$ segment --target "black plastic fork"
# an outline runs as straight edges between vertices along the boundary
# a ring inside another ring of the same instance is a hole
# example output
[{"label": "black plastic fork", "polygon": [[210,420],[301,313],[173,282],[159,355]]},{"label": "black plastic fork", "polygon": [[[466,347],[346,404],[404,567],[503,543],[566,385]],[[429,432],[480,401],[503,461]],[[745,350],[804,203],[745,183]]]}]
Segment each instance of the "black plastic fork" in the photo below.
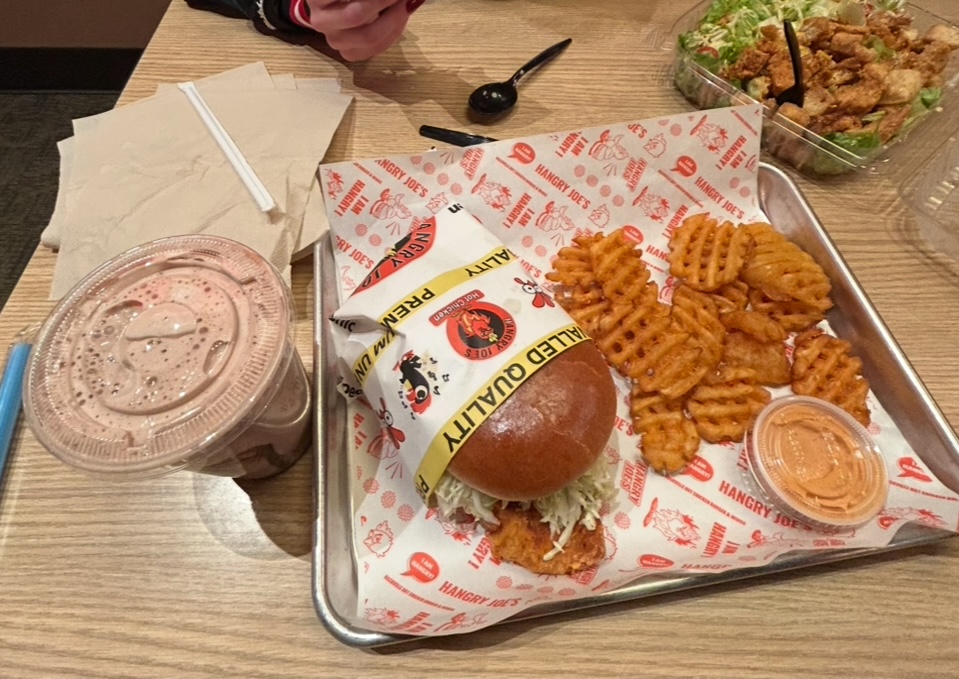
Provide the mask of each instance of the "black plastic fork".
[{"label": "black plastic fork", "polygon": [[803,80],[803,69],[799,44],[791,22],[783,21],[783,28],[790,56],[794,79],[794,85],[784,90],[774,98],[779,107],[786,103],[791,103],[799,107],[803,107],[805,90]]}]

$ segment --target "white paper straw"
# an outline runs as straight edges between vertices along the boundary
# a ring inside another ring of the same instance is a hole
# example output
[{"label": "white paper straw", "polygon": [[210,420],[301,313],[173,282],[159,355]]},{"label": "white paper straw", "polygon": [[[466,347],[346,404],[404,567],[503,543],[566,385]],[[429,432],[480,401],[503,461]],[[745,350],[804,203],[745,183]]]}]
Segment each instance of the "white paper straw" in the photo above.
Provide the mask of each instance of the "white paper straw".
[{"label": "white paper straw", "polygon": [[193,82],[185,82],[178,85],[180,89],[184,92],[192,105],[234,168],[262,212],[268,212],[276,206],[275,201],[232,139],[206,104]]}]

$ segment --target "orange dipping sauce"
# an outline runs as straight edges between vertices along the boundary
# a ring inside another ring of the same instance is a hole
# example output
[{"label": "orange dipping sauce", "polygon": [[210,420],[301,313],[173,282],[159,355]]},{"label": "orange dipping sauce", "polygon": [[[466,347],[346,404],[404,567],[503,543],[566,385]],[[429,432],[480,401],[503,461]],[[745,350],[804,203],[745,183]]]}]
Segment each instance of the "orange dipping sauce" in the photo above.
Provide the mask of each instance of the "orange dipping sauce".
[{"label": "orange dipping sauce", "polygon": [[841,409],[823,400],[802,396],[792,396],[773,401],[760,413],[746,441],[750,469],[756,481],[772,502],[785,513],[812,526],[827,528],[846,528],[861,525],[877,515],[885,503],[889,484],[885,463],[875,443],[862,425]]}]

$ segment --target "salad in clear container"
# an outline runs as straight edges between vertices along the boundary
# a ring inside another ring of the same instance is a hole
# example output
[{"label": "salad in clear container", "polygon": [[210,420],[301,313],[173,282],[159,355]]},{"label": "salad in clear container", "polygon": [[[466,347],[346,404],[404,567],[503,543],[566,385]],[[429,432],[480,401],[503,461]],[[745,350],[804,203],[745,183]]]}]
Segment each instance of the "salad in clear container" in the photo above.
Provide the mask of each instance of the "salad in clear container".
[{"label": "salad in clear container", "polygon": [[[710,0],[695,7],[677,24],[678,42],[675,82],[683,95],[701,109],[760,101],[767,105],[764,146],[777,157],[812,174],[839,174],[851,170],[869,168],[926,116],[943,110],[945,95],[955,87],[959,68],[959,28],[901,0]],[[804,101],[800,107],[793,103],[777,104],[776,97],[796,83],[783,28],[784,21],[790,22],[797,33],[803,69]]]}]

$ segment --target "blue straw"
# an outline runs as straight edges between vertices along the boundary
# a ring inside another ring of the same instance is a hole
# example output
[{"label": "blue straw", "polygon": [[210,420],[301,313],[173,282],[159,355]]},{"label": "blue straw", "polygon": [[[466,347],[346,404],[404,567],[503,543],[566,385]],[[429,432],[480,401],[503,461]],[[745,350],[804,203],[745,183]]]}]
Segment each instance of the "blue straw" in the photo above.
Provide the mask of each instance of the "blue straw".
[{"label": "blue straw", "polygon": [[22,399],[22,390],[24,374],[32,345],[21,340],[17,342],[11,347],[0,385],[0,488],[2,488],[4,474],[10,451],[10,446],[19,416]]}]

